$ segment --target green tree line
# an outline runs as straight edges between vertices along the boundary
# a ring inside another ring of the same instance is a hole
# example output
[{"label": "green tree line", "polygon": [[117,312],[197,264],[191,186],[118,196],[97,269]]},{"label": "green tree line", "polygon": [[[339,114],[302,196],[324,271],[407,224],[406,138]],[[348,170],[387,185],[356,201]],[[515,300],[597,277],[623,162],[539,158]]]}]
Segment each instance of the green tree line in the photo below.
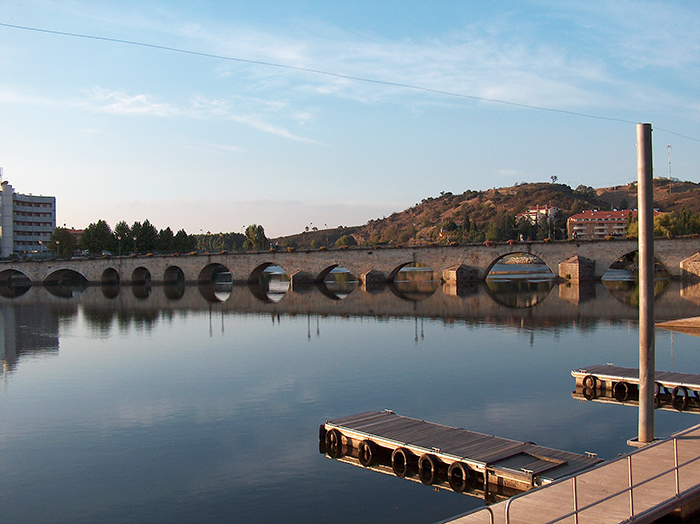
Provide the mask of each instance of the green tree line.
[{"label": "green tree line", "polygon": [[183,228],[175,234],[169,227],[159,230],[147,219],[142,222],[136,221],[130,226],[124,221],[119,221],[113,230],[106,221],[100,220],[87,226],[79,241],[65,228],[56,228],[50,239],[48,249],[60,256],[70,256],[76,248],[92,254],[110,253],[118,255],[136,253],[166,253],[187,252],[195,250],[197,246],[197,238],[193,235],[189,235]]}]

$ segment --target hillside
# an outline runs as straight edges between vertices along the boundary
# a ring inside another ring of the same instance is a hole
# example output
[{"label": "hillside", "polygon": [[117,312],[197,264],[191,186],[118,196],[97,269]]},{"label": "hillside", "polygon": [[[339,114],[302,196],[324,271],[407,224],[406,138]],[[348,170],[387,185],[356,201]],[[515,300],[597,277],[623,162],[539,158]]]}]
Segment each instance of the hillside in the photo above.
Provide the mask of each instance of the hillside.
[{"label": "hillside", "polygon": [[[447,192],[435,197],[429,197],[412,207],[384,218],[371,220],[366,225],[339,229],[311,231],[273,240],[282,246],[305,248],[324,246],[331,247],[343,236],[350,235],[358,245],[395,245],[455,242],[462,243],[517,238],[520,234],[529,239],[544,238],[551,235],[555,238],[564,238],[566,219],[571,215],[587,209],[636,208],[636,184],[596,189],[582,185],[574,189],[564,184],[548,183],[533,183],[482,191],[467,191],[458,195]],[[693,213],[700,213],[700,185],[689,182],[673,182],[658,178],[654,183],[654,206],[663,212],[679,212],[684,208]],[[549,205],[559,208],[560,212],[551,228],[532,226],[527,221],[515,222],[515,215],[537,205]]]}]

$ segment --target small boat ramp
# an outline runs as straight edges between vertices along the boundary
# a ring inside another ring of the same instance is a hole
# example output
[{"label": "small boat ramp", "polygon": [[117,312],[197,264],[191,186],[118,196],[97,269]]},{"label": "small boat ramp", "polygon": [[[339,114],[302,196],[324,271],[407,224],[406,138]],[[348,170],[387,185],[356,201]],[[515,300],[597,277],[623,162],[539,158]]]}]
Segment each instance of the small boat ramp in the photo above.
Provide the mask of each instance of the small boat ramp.
[{"label": "small boat ramp", "polygon": [[[571,375],[576,379],[576,389],[575,396],[580,394],[585,400],[613,399],[619,402],[636,402],[639,398],[639,369],[622,367],[607,364],[605,365],[596,365],[571,371]],[[670,406],[679,411],[700,411],[700,375],[684,373],[661,371],[655,371],[655,379],[654,402],[656,408]]]},{"label": "small boat ramp", "polygon": [[[397,415],[391,410],[362,413],[328,421],[319,428],[321,450],[332,458],[356,457],[363,467],[381,466],[390,467],[395,475],[402,478],[417,477],[423,484],[432,485],[446,481],[453,491],[487,497],[489,492],[526,491],[535,486],[547,484],[592,467],[602,461],[591,454],[583,455],[539,446],[530,442],[521,442]],[[474,490],[475,484],[482,489]]]}]

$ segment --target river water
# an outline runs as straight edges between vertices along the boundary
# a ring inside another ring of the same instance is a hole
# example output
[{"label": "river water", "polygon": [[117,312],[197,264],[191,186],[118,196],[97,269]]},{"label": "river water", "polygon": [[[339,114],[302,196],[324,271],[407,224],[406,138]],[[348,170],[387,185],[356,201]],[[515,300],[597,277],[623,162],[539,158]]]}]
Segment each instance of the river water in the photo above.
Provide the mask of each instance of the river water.
[{"label": "river water", "polygon": [[[638,338],[635,283],[621,281],[580,287],[555,284],[546,278],[509,279],[501,275],[492,282],[460,288],[405,289],[406,282],[372,289],[317,287],[289,291],[274,282],[263,288],[228,286],[133,289],[129,287],[50,290],[35,286],[16,297],[0,297],[0,355],[3,365],[0,390],[0,523],[170,522],[434,522],[483,505],[484,501],[333,460],[319,451],[318,426],[326,420],[360,412],[389,408],[402,415],[579,453],[594,452],[606,460],[629,450],[625,442],[637,434],[637,412],[632,406],[575,400],[571,369],[607,363],[637,368]],[[700,338],[656,330],[657,369],[700,373]],[[696,286],[667,282],[657,285],[657,319],[700,316],[700,292]],[[695,413],[656,410],[656,434],[662,436],[700,422]]]}]

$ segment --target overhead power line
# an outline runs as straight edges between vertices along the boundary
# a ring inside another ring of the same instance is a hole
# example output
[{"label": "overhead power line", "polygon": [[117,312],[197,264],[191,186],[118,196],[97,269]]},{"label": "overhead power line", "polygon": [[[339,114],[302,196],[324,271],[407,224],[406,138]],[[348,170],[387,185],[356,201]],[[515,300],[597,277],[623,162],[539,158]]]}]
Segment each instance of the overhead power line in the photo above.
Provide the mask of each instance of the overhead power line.
[{"label": "overhead power line", "polygon": [[[368,78],[285,64],[202,52],[130,40],[37,28],[0,22],[0,26],[9,28],[70,37],[123,44],[202,57],[296,71],[342,79],[413,90],[445,96],[495,103],[522,108],[557,113],[586,118],[633,124],[637,124],[638,122],[620,118],[592,114],[515,102],[499,99],[459,93],[410,84]],[[676,136],[699,142],[700,139],[677,133],[663,128],[655,127],[656,131],[663,131]]]}]

